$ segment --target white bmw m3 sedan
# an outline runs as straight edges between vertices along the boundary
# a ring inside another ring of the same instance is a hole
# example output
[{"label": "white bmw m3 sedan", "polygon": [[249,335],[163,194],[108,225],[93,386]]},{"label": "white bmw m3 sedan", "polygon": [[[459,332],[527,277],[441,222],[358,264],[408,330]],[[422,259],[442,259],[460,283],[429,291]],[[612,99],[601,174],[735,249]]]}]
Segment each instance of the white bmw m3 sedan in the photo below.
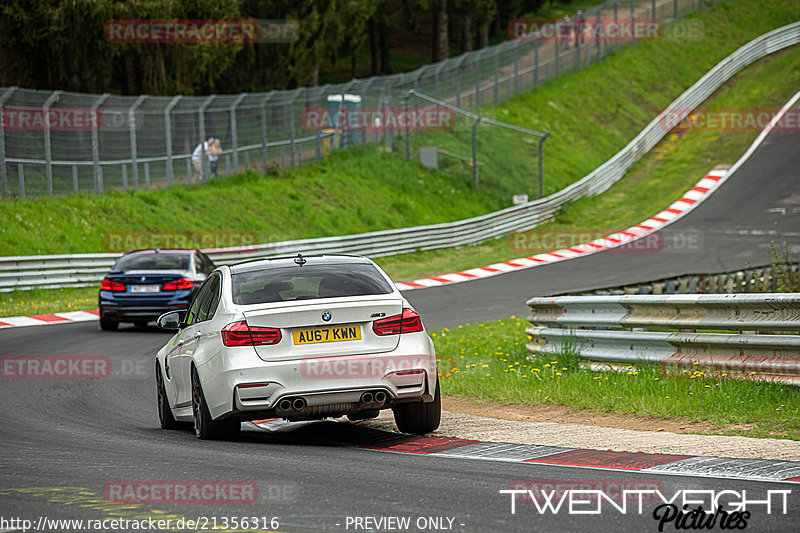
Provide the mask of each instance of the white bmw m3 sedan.
[{"label": "white bmw m3 sedan", "polygon": [[178,331],[156,355],[155,370],[160,426],[165,429],[179,428],[181,422],[193,422],[197,437],[204,439],[236,437],[243,421],[280,417],[292,421],[345,416],[354,421],[377,417],[381,409],[391,408],[399,431],[424,435],[436,429],[440,424],[441,403],[434,346],[419,316],[383,271],[368,258],[340,255],[256,260],[217,268],[202,285],[186,312],[178,311],[163,314],[158,321],[159,327]]}]

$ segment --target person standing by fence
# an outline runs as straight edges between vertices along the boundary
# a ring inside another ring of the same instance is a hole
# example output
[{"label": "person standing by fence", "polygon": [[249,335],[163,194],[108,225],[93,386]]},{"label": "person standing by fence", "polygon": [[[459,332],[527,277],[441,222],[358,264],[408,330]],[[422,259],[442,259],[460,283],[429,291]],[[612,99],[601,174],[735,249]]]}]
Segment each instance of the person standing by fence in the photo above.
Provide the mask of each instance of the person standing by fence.
[{"label": "person standing by fence", "polygon": [[203,163],[204,157],[209,157],[210,161],[210,150],[214,141],[214,137],[210,137],[205,141],[201,141],[195,148],[192,153],[191,159],[194,171],[193,174],[193,181],[198,181],[202,180],[204,176],[203,167]]}]

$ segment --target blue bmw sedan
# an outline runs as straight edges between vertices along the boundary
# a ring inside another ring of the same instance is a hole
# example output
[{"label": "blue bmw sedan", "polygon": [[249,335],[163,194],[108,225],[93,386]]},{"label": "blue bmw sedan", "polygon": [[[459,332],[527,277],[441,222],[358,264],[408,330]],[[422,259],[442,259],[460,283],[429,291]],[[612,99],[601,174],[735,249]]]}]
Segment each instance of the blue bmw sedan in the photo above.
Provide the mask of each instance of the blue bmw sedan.
[{"label": "blue bmw sedan", "polygon": [[98,299],[100,322],[102,330],[116,330],[121,322],[131,322],[142,328],[165,312],[186,309],[205,278],[216,268],[212,261],[200,250],[176,249],[146,249],[128,252],[118,259],[101,283]]}]

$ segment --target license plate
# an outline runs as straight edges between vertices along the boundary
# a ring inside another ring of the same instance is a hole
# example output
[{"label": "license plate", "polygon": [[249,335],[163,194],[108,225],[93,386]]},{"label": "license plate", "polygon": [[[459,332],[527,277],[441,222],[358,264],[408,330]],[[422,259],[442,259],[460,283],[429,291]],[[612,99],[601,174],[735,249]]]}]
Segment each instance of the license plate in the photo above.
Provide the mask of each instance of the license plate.
[{"label": "license plate", "polygon": [[361,326],[338,326],[333,327],[297,330],[292,332],[293,336],[293,341],[295,345],[309,344],[344,341],[361,340]]},{"label": "license plate", "polygon": [[156,293],[160,292],[161,285],[129,285],[131,293]]}]

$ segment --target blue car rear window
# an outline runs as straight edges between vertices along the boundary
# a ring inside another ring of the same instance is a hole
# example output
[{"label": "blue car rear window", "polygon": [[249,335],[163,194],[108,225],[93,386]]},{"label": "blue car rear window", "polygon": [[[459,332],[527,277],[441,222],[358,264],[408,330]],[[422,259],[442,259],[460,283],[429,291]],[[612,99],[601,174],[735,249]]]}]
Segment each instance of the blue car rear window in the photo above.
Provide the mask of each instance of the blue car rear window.
[{"label": "blue car rear window", "polygon": [[133,270],[189,270],[191,256],[187,254],[149,253],[145,254],[135,254],[124,256],[118,260],[111,270],[115,272]]}]

